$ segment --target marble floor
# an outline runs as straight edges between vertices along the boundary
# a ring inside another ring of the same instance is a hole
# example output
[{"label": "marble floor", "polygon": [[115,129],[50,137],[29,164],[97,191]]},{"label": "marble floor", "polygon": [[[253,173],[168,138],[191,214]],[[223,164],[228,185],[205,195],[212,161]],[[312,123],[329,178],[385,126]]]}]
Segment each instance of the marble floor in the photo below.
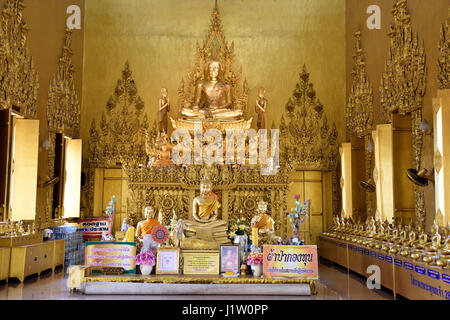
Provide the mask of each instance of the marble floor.
[{"label": "marble floor", "polygon": [[163,296],[119,295],[85,295],[77,292],[69,293],[67,286],[67,277],[61,269],[52,274],[52,272],[42,273],[40,277],[35,276],[31,276],[23,283],[11,278],[8,284],[4,281],[0,282],[0,300],[130,300],[147,300],[151,299],[156,300],[174,300],[178,299],[213,300],[217,299],[224,300],[267,300],[271,299],[298,300],[393,300],[392,294],[382,290],[369,290],[366,286],[365,280],[359,276],[351,273],[349,275],[346,270],[339,267],[325,264],[319,264],[319,275],[320,279],[317,283],[317,295],[304,297],[300,296],[201,296]]}]

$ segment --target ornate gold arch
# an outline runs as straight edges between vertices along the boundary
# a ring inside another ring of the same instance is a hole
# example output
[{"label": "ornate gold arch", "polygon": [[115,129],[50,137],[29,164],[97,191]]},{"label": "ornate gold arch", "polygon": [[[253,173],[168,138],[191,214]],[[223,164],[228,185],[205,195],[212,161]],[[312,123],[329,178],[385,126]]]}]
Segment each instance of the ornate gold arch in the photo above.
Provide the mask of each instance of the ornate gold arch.
[{"label": "ornate gold arch", "polygon": [[242,76],[242,67],[237,71],[234,70],[233,62],[234,56],[234,42],[228,44],[224,35],[220,16],[216,2],[214,9],[212,13],[210,27],[202,46],[197,42],[196,49],[197,50],[194,68],[188,72],[186,80],[182,79],[178,92],[179,95],[180,107],[189,107],[193,105],[195,93],[196,85],[199,81],[204,81],[207,77],[205,70],[209,61],[213,60],[217,60],[222,64],[221,81],[230,84],[232,88],[232,105],[239,109],[243,110],[245,117],[247,112],[248,94],[249,90],[247,82],[244,78],[242,86],[240,83]]},{"label": "ornate gold arch", "polygon": [[[71,47],[72,41],[72,30],[66,29],[65,32],[62,53],[59,59],[57,71],[52,77],[49,87],[47,105],[47,117],[49,132],[49,136],[48,140],[50,144],[48,151],[48,179],[54,178],[55,162],[55,153],[56,133],[65,131],[63,129],[70,129],[72,132],[72,137],[78,137],[79,133],[80,117],[80,106],[74,83],[74,67],[72,63],[73,52]],[[53,196],[53,188],[47,188],[46,214],[44,223],[49,223],[52,218]]]},{"label": "ornate gold arch", "polygon": [[449,9],[449,16],[445,24],[446,25],[442,24],[441,31],[441,39],[439,45],[439,56],[438,61],[439,73],[438,75],[439,89],[450,89],[450,7]]},{"label": "ornate gold arch", "polygon": [[[392,120],[392,113],[398,112],[401,115],[410,114],[412,119],[413,149],[413,165],[415,169],[420,170],[423,140],[423,134],[419,128],[422,118],[422,110],[424,97],[426,92],[427,80],[427,75],[426,56],[423,41],[419,43],[419,38],[417,33],[413,33],[411,26],[411,16],[408,10],[406,0],[396,0],[392,11],[394,16],[394,22],[389,31],[390,43],[389,56],[385,65],[385,70],[381,78],[380,93],[380,99],[382,116],[384,123],[390,123]],[[416,222],[423,225],[425,222],[425,214],[424,191],[416,186],[415,193]]]},{"label": "ornate gold arch", "polygon": [[[356,40],[355,45],[355,53],[353,54],[354,64],[352,71],[352,78],[353,78],[351,90],[346,110],[346,119],[347,133],[349,137],[353,134],[360,138],[364,139],[365,149],[365,178],[367,182],[372,176],[372,166],[373,154],[369,150],[369,146],[371,142],[371,132],[373,129],[373,89],[366,72],[366,64],[364,60],[364,55],[361,42],[361,31],[356,31],[355,36]],[[367,216],[372,216],[373,212],[373,204],[368,192],[366,192],[366,202]]]},{"label": "ornate gold arch", "polygon": [[0,109],[6,109],[12,106],[19,108],[20,112],[27,118],[36,118],[37,114],[37,106],[39,82],[38,81],[38,73],[35,69],[33,59],[29,53],[27,45],[27,34],[29,30],[28,26],[23,17],[23,10],[25,6],[22,0],[7,0],[4,8],[1,13],[0,30]]},{"label": "ornate gold arch", "polygon": [[316,95],[313,85],[310,81],[310,76],[304,64],[303,69],[299,76],[300,81],[297,83],[292,96],[285,106],[287,119],[282,115],[280,127],[280,162],[282,166],[296,170],[304,170],[331,171],[333,174],[333,204],[334,214],[339,214],[340,194],[338,175],[339,163],[338,157],[339,147],[337,142],[338,134],[334,121],[331,127],[331,129],[324,111],[324,107]]},{"label": "ornate gold arch", "polygon": [[109,99],[106,105],[106,113],[102,112],[98,127],[94,118],[92,121],[90,132],[89,146],[90,156],[89,161],[88,186],[88,200],[91,209],[93,202],[94,174],[95,168],[103,168],[120,166],[124,163],[129,163],[146,164],[147,159],[145,141],[148,128],[148,121],[147,114],[143,112],[144,104],[140,96],[127,61],[121,77],[118,81],[113,94]]}]

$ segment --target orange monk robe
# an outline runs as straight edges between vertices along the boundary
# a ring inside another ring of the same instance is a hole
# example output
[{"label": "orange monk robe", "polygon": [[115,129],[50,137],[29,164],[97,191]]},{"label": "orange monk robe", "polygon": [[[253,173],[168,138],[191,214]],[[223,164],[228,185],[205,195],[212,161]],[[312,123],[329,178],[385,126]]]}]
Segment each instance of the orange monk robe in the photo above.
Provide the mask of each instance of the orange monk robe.
[{"label": "orange monk robe", "polygon": [[259,221],[254,224],[254,227],[258,228],[259,230],[264,229],[272,229],[274,225],[274,221],[273,220],[269,215],[265,214],[263,214]]},{"label": "orange monk robe", "polygon": [[144,236],[142,235],[151,234],[153,228],[159,225],[160,225],[159,221],[155,219],[151,218],[149,218],[149,219],[141,223],[139,233],[138,235],[140,239],[141,238]]}]

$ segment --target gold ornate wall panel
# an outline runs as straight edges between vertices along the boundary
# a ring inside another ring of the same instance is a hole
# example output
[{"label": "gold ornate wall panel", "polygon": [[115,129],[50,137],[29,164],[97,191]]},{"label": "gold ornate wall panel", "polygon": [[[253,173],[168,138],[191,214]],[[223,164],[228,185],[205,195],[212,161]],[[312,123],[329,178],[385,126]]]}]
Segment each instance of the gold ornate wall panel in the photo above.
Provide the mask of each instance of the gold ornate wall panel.
[{"label": "gold ornate wall panel", "polygon": [[[370,147],[372,143],[371,137],[371,133],[373,129],[373,91],[372,86],[368,78],[366,70],[366,64],[364,60],[364,55],[361,42],[361,31],[357,31],[355,34],[356,41],[355,46],[355,52],[353,56],[354,64],[352,71],[352,85],[346,111],[347,128],[347,132],[349,139],[352,135],[364,140],[365,156],[364,155],[365,167],[365,181],[371,180],[373,172],[373,152]],[[374,213],[374,201],[372,193],[366,191],[366,208],[367,216],[372,216]]]},{"label": "gold ornate wall panel", "polygon": [[[418,128],[422,120],[422,107],[427,85],[427,75],[426,56],[423,41],[419,41],[419,35],[413,32],[411,26],[411,16],[408,9],[406,0],[395,0],[394,6],[392,11],[394,18],[394,22],[390,27],[389,35],[390,41],[389,55],[385,65],[385,70],[382,76],[380,88],[380,100],[382,117],[383,123],[392,123],[392,113],[398,113],[402,115],[411,114],[413,140],[412,142],[413,154],[413,163],[411,164],[415,169],[419,170],[421,165],[423,138],[423,132]],[[425,222],[425,212],[424,191],[419,187],[415,187],[416,219],[416,223],[423,225]]]},{"label": "gold ornate wall panel", "polygon": [[221,201],[221,207],[219,211],[219,218],[229,222],[233,218],[244,217],[249,220],[253,217],[256,212],[257,203],[260,198],[268,202],[269,212],[276,222],[275,227],[276,233],[286,238],[287,229],[286,208],[286,199],[289,183],[289,171],[280,170],[277,175],[261,175],[259,169],[246,167],[236,168],[229,166],[191,166],[187,169],[174,167],[169,169],[157,168],[138,168],[133,165],[125,164],[124,169],[128,178],[128,184],[131,196],[131,201],[128,215],[134,225],[141,220],[144,207],[151,204],[157,211],[162,210],[163,216],[163,222],[167,224],[168,219],[172,218],[173,211],[182,219],[192,219],[192,201],[198,195],[200,182],[203,176],[207,172],[213,184],[213,190],[219,197]]},{"label": "gold ornate wall panel", "polygon": [[333,208],[334,214],[339,214],[340,202],[339,179],[339,147],[337,142],[338,134],[335,123],[330,126],[328,122],[327,117],[324,113],[324,107],[316,95],[313,84],[310,81],[310,75],[307,70],[305,65],[302,71],[299,75],[299,83],[297,83],[292,96],[285,105],[286,115],[282,115],[280,129],[280,163],[295,170],[300,171],[307,170],[328,171],[332,171]]},{"label": "gold ornate wall panel", "polygon": [[106,113],[102,112],[100,121],[98,127],[93,119],[90,132],[89,146],[90,156],[89,161],[88,184],[88,199],[89,207],[92,211],[93,205],[93,195],[95,168],[121,167],[121,163],[126,162],[141,164],[145,164],[147,157],[145,147],[146,133],[148,129],[148,125],[147,114],[143,111],[144,103],[138,94],[136,83],[132,77],[132,73],[127,62],[122,73],[122,77],[118,80],[113,94],[109,99],[106,105]]},{"label": "gold ornate wall panel", "polygon": [[79,136],[80,112],[80,107],[77,94],[75,90],[74,79],[74,67],[72,61],[73,52],[71,47],[72,39],[72,30],[66,29],[65,31],[64,42],[61,55],[58,62],[58,71],[53,75],[48,92],[47,111],[48,127],[60,132],[66,128],[73,131],[72,137],[75,138]]},{"label": "gold ornate wall panel", "polygon": [[186,81],[182,79],[180,86],[178,90],[180,109],[183,107],[190,107],[194,105],[194,101],[196,85],[201,81],[207,80],[207,74],[206,69],[210,60],[218,60],[222,66],[221,80],[231,85],[232,97],[232,105],[239,109],[243,110],[245,117],[247,112],[247,106],[249,89],[246,79],[241,86],[240,82],[242,78],[242,66],[236,73],[233,66],[234,52],[234,42],[228,43],[223,33],[223,29],[219,12],[216,1],[212,14],[208,33],[201,47],[197,41],[196,50],[196,54],[195,67],[187,74]]},{"label": "gold ornate wall panel", "polygon": [[27,42],[27,36],[29,28],[23,17],[24,4],[22,0],[7,0],[1,14],[0,29],[0,109],[5,109],[14,106],[27,118],[36,118],[37,114],[37,106],[39,82],[38,81],[38,74],[34,66],[33,59],[29,53]]},{"label": "gold ornate wall panel", "polygon": [[449,10],[449,16],[445,24],[441,25],[441,39],[439,45],[439,52],[438,63],[439,73],[438,75],[439,89],[450,89],[450,7]]},{"label": "gold ornate wall panel", "polygon": [[[69,130],[71,137],[75,138],[79,136],[80,118],[80,106],[74,83],[74,67],[72,61],[73,51],[71,47],[72,41],[72,30],[66,29],[65,31],[62,52],[60,58],[59,56],[57,71],[52,77],[48,91],[47,108],[46,107],[49,132],[48,137],[49,146],[47,153],[48,168],[47,179],[53,179],[55,174],[56,140],[56,133],[65,133],[65,130]],[[46,189],[46,202],[45,219],[44,224],[50,222],[52,218],[53,202],[53,191],[56,186]]]}]

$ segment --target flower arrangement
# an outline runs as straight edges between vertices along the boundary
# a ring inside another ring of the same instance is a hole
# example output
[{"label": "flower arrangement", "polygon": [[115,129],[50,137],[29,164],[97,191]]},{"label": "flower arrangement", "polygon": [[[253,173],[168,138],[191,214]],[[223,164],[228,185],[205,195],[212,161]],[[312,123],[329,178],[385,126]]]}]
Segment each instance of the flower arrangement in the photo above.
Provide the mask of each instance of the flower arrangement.
[{"label": "flower arrangement", "polygon": [[294,212],[288,212],[288,217],[291,221],[293,230],[293,235],[290,242],[293,244],[299,244],[299,231],[301,226],[304,222],[309,216],[310,210],[310,200],[306,200],[303,204],[300,201],[300,197],[299,193],[294,195],[294,200],[296,207],[292,211]]},{"label": "flower arrangement", "polygon": [[143,252],[137,255],[136,258],[136,265],[149,265],[154,266],[156,263],[156,257],[155,253],[151,251],[146,251],[148,252]]},{"label": "flower arrangement", "polygon": [[239,219],[237,219],[237,220],[233,218],[230,223],[228,230],[228,235],[229,239],[233,240],[234,239],[236,235],[245,235],[249,236],[250,229],[245,218]]},{"label": "flower arrangement", "polygon": [[262,265],[263,263],[263,254],[260,252],[253,252],[249,254],[247,258],[247,264],[250,265]]}]

